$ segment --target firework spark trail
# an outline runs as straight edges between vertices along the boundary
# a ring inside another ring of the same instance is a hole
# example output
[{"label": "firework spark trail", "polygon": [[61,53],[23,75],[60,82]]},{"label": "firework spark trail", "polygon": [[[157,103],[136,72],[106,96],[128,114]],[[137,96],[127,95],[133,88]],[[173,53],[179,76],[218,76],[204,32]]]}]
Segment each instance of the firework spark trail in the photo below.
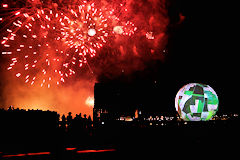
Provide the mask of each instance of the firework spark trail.
[{"label": "firework spark trail", "polygon": [[62,21],[61,22],[63,25],[61,34],[63,35],[62,39],[72,50],[71,59],[69,65],[78,64],[80,68],[83,64],[87,62],[88,57],[92,58],[96,55],[97,51],[103,47],[107,42],[114,38],[114,34],[119,34],[131,36],[136,30],[136,28],[133,23],[129,21],[121,26],[119,26],[121,31],[117,32],[114,32],[114,29],[120,22],[119,18],[114,15],[114,9],[109,10],[106,8],[100,8],[102,9],[95,8],[95,4],[91,3],[83,2],[83,5],[72,6],[70,10],[70,14],[67,15],[69,16]]},{"label": "firework spark trail", "polygon": [[59,43],[60,39],[57,33],[57,28],[54,24],[53,17],[57,15],[57,13],[53,15],[53,11],[48,9],[36,9],[34,13],[22,13],[18,11],[16,13],[15,21],[12,23],[13,29],[7,29],[8,36],[3,38],[2,44],[4,45],[6,51],[2,52],[2,54],[7,54],[11,56],[11,62],[7,69],[16,71],[16,77],[24,77],[26,83],[34,84],[36,80],[41,83],[40,84],[42,87],[45,83],[48,88],[55,83],[58,85],[58,83],[66,81],[63,79],[76,72],[70,69],[64,72],[61,66],[66,56],[63,49]]},{"label": "firework spark trail", "polygon": [[[106,8],[100,9],[95,8],[95,4],[84,1],[80,4],[75,4],[68,7],[57,9],[53,7],[44,8],[43,4],[39,3],[41,7],[36,7],[36,3],[32,3],[31,9],[27,8],[20,8],[9,13],[10,16],[5,16],[4,19],[10,19],[5,25],[8,35],[3,37],[1,44],[6,48],[2,53],[11,56],[11,62],[7,70],[14,70],[16,77],[24,77],[25,83],[29,83],[32,85],[37,81],[41,86],[45,85],[49,88],[53,84],[59,84],[65,82],[65,79],[75,74],[75,65],[81,67],[85,62],[90,67],[86,59],[94,57],[99,49],[116,34],[131,36],[137,29],[131,21],[122,22],[114,14],[114,9],[110,10]],[[7,8],[6,4],[1,5]]]}]

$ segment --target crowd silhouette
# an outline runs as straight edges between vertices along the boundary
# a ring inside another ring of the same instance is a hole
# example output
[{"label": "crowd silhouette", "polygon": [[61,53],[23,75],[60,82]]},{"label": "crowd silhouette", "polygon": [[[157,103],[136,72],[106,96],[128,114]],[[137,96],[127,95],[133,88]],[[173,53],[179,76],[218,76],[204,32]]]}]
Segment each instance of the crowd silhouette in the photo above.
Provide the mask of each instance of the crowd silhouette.
[{"label": "crowd silhouette", "polygon": [[90,129],[92,126],[92,122],[91,117],[89,114],[88,119],[86,114],[83,115],[83,118],[81,112],[80,114],[76,114],[74,118],[73,119],[72,114],[70,111],[67,116],[67,117],[63,114],[60,121],[59,120],[59,125],[61,129],[65,131],[70,131],[78,129],[76,128],[86,129]]},{"label": "crowd silhouette", "polygon": [[66,117],[64,114],[61,116],[56,112],[52,111],[32,110],[27,110],[15,108],[11,106],[7,109],[0,109],[0,129],[1,127],[0,137],[9,137],[7,138],[1,138],[1,144],[24,143],[49,143],[56,144],[59,140],[62,143],[70,143],[74,142],[77,143],[81,142],[82,143],[88,140],[92,134],[93,123],[90,116],[79,114],[73,117],[70,111]]},{"label": "crowd silhouette", "polygon": [[[13,150],[13,146],[17,146],[14,144],[30,144],[31,148],[34,146],[41,147],[45,150],[51,149],[50,151],[56,150],[56,153],[63,153],[66,147],[77,146],[82,149],[96,148],[99,146],[102,148],[117,147],[123,150],[131,150],[133,149],[131,144],[134,144],[136,153],[140,151],[146,151],[147,146],[151,146],[154,142],[161,144],[161,149],[167,148],[171,147],[177,143],[182,144],[187,141],[189,145],[203,147],[210,141],[217,146],[221,147],[227,145],[240,144],[238,125],[240,119],[238,114],[234,114],[229,118],[225,120],[217,120],[205,122],[190,122],[178,121],[175,119],[168,121],[164,119],[160,122],[154,120],[135,120],[131,122],[127,122],[118,120],[112,121],[105,121],[105,123],[97,123],[92,121],[91,117],[80,113],[73,116],[71,112],[66,115],[61,115],[54,111],[28,110],[10,107],[6,110],[4,109],[0,109],[0,149],[4,150],[5,149]],[[19,152],[24,147],[15,149]],[[149,152],[155,150],[150,148]]]}]

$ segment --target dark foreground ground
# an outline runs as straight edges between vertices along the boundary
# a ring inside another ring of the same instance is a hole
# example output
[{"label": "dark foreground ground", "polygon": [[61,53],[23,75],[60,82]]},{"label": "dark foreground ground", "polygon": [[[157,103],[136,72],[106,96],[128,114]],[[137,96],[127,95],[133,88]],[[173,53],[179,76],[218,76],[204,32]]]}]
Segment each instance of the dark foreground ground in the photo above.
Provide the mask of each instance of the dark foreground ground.
[{"label": "dark foreground ground", "polygon": [[78,134],[82,136],[64,134],[55,136],[56,138],[45,140],[35,137],[31,141],[23,140],[19,140],[11,141],[11,137],[1,137],[1,146],[0,151],[1,159],[39,159],[43,160],[48,159],[77,160],[89,160],[102,159],[106,160],[119,159],[142,159],[146,159],[178,158],[190,159],[197,158],[205,159],[214,158],[239,158],[240,154],[239,150],[240,146],[240,139],[239,120],[229,120],[225,121],[194,122],[185,124],[183,122],[169,125],[154,126],[154,125],[146,127],[129,124],[117,124],[111,125],[106,124],[96,128],[91,133],[91,135],[83,136],[83,134]]}]

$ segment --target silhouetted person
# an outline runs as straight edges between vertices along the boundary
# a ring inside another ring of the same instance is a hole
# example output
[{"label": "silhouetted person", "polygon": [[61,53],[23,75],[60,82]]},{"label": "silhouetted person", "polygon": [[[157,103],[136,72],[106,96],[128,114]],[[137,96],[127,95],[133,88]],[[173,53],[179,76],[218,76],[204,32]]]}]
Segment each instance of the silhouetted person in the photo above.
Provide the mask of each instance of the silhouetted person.
[{"label": "silhouetted person", "polygon": [[82,118],[81,112],[80,114],[79,112],[79,117]]},{"label": "silhouetted person", "polygon": [[71,114],[73,113],[69,112],[67,118],[67,123],[68,127],[71,125],[72,121],[72,115]]},{"label": "silhouetted person", "polygon": [[60,124],[61,126],[60,121],[60,114],[56,114],[56,118],[57,128],[60,128]]},{"label": "silhouetted person", "polygon": [[12,111],[14,109],[11,105],[8,109],[8,111]]},{"label": "silhouetted person", "polygon": [[89,114],[87,121],[87,128],[91,128],[92,124],[91,116]]},{"label": "silhouetted person", "polygon": [[87,115],[86,114],[82,115],[84,116],[82,120],[83,126],[85,130],[87,127]]},{"label": "silhouetted person", "polygon": [[64,114],[63,113],[62,120],[62,121],[66,121],[66,118]]},{"label": "silhouetted person", "polygon": [[65,132],[66,128],[66,118],[64,114],[63,114],[61,123],[61,127]]}]

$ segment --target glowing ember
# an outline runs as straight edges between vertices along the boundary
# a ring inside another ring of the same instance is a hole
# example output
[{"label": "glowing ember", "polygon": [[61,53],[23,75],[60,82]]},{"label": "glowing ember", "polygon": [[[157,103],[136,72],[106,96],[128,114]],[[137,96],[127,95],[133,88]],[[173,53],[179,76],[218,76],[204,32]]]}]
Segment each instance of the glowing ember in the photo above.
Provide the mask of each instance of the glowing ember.
[{"label": "glowing ember", "polygon": [[3,9],[4,8],[8,8],[8,4],[2,4]]},{"label": "glowing ember", "polygon": [[115,26],[113,29],[113,31],[117,34],[122,34],[123,32],[123,27],[121,26]]},{"label": "glowing ember", "polygon": [[86,99],[85,103],[87,106],[92,107],[94,106],[94,97],[90,97],[90,96]]},{"label": "glowing ember", "polygon": [[146,38],[151,40],[154,39],[153,32],[147,32],[146,34]]}]

